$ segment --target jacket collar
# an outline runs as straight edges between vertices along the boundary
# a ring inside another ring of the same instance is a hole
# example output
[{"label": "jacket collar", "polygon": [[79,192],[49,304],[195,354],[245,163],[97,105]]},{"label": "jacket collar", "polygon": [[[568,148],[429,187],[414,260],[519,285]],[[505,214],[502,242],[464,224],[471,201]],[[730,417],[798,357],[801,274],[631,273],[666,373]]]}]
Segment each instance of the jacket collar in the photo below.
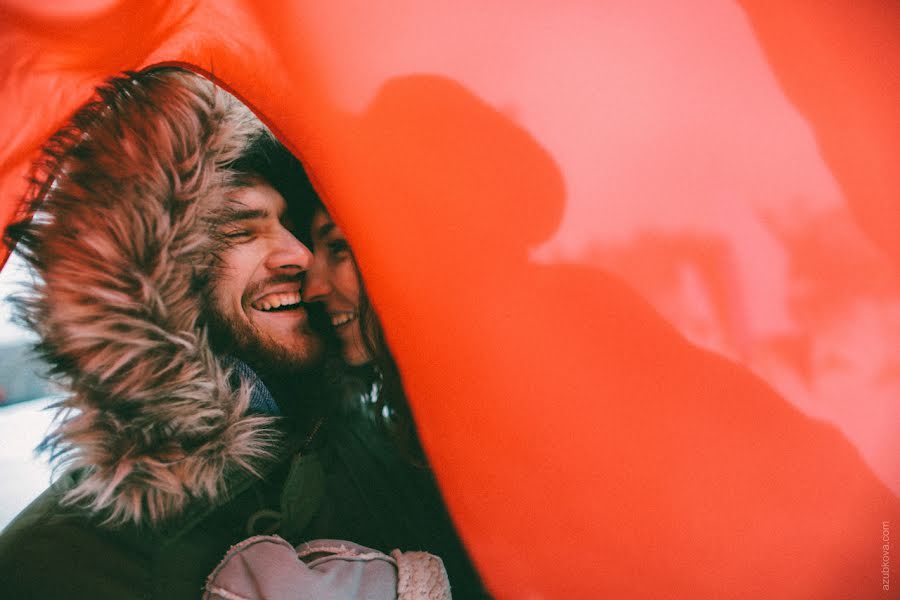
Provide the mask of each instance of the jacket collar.
[{"label": "jacket collar", "polygon": [[224,361],[232,367],[232,383],[238,387],[242,382],[252,387],[248,411],[249,413],[278,416],[283,414],[271,393],[262,380],[251,367],[239,359],[229,357]]}]

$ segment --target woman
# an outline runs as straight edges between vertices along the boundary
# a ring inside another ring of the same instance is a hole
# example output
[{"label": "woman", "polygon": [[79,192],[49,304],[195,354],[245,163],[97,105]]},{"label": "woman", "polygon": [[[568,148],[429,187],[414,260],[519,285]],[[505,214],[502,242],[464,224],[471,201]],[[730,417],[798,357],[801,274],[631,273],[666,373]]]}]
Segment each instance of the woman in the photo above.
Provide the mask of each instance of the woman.
[{"label": "woman", "polygon": [[[453,527],[420,446],[396,366],[385,343],[380,325],[367,299],[360,274],[348,242],[323,206],[317,205],[301,220],[309,222],[307,240],[315,257],[303,283],[304,302],[320,303],[330,320],[338,342],[341,360],[333,368],[346,394],[343,406],[332,412],[317,438],[316,453],[326,475],[324,501],[301,535],[312,542],[293,548],[281,539],[264,536],[253,537],[231,549],[209,580],[206,597],[214,599],[236,594],[246,597],[301,597],[291,593],[305,593],[312,597],[392,597],[391,576],[395,577],[398,597],[446,597],[446,578],[441,580],[440,556],[455,599],[488,597]],[[268,587],[264,595],[250,593],[259,582]],[[351,536],[356,543],[330,541]]]},{"label": "woman", "polygon": [[368,390],[366,398],[370,403],[369,412],[384,430],[391,435],[398,447],[410,461],[424,468],[426,463],[415,429],[398,370],[384,338],[383,331],[366,295],[363,282],[351,249],[341,230],[333,221],[323,206],[318,205],[313,212],[309,229],[309,241],[315,257],[312,267],[306,272],[303,287],[304,301],[322,303],[340,344],[341,355],[349,373],[359,379]]},{"label": "woman", "polygon": [[362,396],[368,403],[368,412],[378,427],[392,443],[395,453],[404,460],[409,482],[417,486],[415,497],[429,498],[427,506],[409,507],[411,511],[420,509],[419,517],[434,534],[421,549],[437,554],[444,560],[456,597],[466,597],[484,595],[480,581],[454,531],[419,442],[398,369],[386,343],[380,323],[366,295],[365,287],[351,249],[343,233],[323,206],[318,205],[312,213],[308,239],[315,258],[303,284],[304,301],[321,303],[330,319],[340,344],[341,355],[350,372],[363,381],[363,388],[371,390]]}]

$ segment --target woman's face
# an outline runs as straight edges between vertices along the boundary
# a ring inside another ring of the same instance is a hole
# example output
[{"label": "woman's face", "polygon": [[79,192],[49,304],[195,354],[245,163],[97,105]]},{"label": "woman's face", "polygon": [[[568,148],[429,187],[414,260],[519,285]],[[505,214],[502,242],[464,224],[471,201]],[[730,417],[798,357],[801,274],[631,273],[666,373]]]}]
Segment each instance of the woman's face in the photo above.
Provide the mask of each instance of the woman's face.
[{"label": "woman's face", "polygon": [[311,266],[306,273],[302,291],[304,301],[323,303],[342,346],[343,359],[350,365],[360,365],[369,362],[371,358],[364,344],[359,316],[360,294],[361,287],[357,268],[350,248],[342,232],[333,222],[327,212],[320,210],[315,213],[311,226],[311,236],[314,258]]}]

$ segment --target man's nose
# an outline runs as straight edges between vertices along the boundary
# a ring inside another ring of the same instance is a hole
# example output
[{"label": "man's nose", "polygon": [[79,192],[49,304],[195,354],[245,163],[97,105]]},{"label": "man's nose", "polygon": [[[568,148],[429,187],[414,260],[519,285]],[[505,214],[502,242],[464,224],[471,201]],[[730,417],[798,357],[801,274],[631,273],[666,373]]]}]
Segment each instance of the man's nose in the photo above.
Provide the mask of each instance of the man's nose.
[{"label": "man's nose", "polygon": [[289,231],[285,230],[274,240],[265,264],[269,269],[283,272],[288,271],[303,272],[310,268],[313,260],[312,252]]}]

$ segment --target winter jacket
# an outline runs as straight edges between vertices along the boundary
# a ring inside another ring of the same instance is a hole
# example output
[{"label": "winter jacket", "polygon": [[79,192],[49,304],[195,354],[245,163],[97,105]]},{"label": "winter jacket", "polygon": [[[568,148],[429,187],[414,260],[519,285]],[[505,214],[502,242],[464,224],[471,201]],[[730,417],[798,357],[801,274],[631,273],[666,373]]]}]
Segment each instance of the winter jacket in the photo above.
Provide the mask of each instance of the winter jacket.
[{"label": "winter jacket", "polygon": [[[345,415],[331,415],[310,444],[308,423],[290,428],[288,419],[280,422],[281,440],[270,459],[260,462],[257,476],[237,469],[226,475],[228,495],[213,501],[192,501],[179,517],[151,527],[128,523],[110,526],[89,510],[61,504],[66,491],[76,488],[83,473],[78,470],[60,479],[20,514],[0,536],[0,581],[10,598],[186,599],[199,597],[205,580],[229,548],[256,534],[279,534],[295,545],[334,534],[372,548],[401,577],[394,550],[431,552],[445,560],[454,599],[487,597],[455,533],[429,470],[412,465],[387,437],[374,434],[372,420]],[[298,563],[288,569],[265,572],[274,578],[267,585],[285,588],[296,581]],[[253,406],[264,406],[268,393],[261,381],[253,379]],[[349,581],[344,577],[328,590],[337,594]],[[313,475],[299,466],[314,464]],[[221,576],[232,576],[234,565]],[[362,569],[357,575],[367,574],[372,569]],[[254,546],[253,554],[264,549]]]},{"label": "winter jacket", "polygon": [[229,167],[253,141],[269,133],[248,109],[204,79],[181,70],[165,69],[117,78],[99,90],[96,101],[79,111],[47,144],[35,170],[35,217],[10,231],[38,279],[19,307],[23,317],[39,337],[38,348],[66,397],[58,404],[59,420],[44,444],[64,476],[9,526],[0,539],[0,577],[3,593],[13,598],[162,598],[197,597],[204,576],[227,545],[239,538],[245,520],[237,517],[259,504],[258,474],[271,475],[287,447],[271,417],[248,412],[251,388],[229,384],[230,370],[206,342],[203,289],[210,277],[218,244],[210,226],[237,182]]},{"label": "winter jacket", "polygon": [[227,480],[228,499],[190,502],[179,516],[153,526],[131,523],[105,524],[102,517],[85,508],[63,505],[63,496],[83,482],[84,472],[76,471],[63,477],[22,512],[0,535],[0,596],[25,600],[55,598],[112,600],[195,599],[200,597],[204,580],[222,556],[223,550],[254,532],[248,528],[249,517],[261,511],[277,508],[281,489],[285,482],[284,458],[294,449],[288,444],[279,451],[278,458],[262,471],[263,480],[236,470]]}]

